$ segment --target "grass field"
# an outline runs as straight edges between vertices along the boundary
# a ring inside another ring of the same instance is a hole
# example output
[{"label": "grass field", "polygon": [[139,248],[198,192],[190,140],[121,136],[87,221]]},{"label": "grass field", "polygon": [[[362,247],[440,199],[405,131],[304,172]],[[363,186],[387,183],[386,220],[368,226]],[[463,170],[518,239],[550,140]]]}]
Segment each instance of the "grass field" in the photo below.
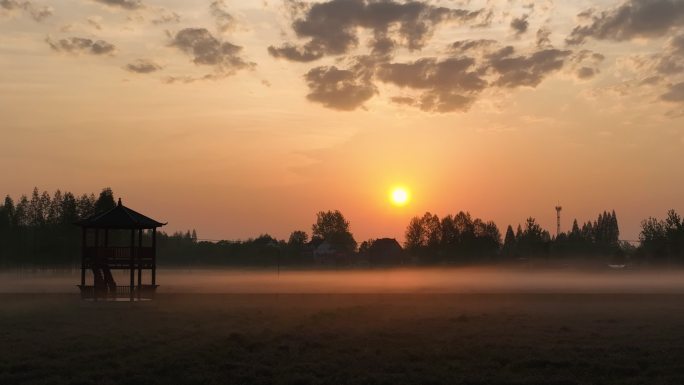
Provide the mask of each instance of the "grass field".
[{"label": "grass field", "polygon": [[378,384],[604,384],[624,383],[671,384],[684,382],[684,295],[586,294],[281,294],[164,294],[149,302],[91,303],[67,294],[0,294],[0,384],[338,384],[355,383]]}]

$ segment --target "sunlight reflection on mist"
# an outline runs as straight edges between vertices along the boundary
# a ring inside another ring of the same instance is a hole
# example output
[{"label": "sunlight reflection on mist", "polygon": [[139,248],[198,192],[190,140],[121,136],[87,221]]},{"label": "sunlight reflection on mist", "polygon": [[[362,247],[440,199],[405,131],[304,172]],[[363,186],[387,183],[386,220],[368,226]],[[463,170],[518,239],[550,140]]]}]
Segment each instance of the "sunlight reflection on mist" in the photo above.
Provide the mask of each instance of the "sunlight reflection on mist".
[{"label": "sunlight reflection on mist", "polygon": [[[199,269],[192,270],[168,269],[158,271],[159,293],[507,293],[684,293],[684,271],[603,271],[513,270],[469,267],[465,268],[361,270],[345,270],[339,271],[325,270],[285,271],[247,270]],[[6,271],[0,273],[0,293],[77,293],[76,284],[79,280],[79,272],[46,272]]]}]

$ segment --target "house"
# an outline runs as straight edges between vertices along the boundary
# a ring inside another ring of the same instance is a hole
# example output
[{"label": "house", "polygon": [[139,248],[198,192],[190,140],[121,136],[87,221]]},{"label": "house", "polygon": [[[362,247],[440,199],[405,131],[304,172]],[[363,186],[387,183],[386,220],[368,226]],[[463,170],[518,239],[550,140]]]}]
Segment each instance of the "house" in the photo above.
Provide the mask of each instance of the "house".
[{"label": "house", "polygon": [[373,241],[366,252],[365,256],[369,264],[396,265],[405,263],[405,254],[403,249],[395,238],[381,238]]},{"label": "house", "polygon": [[345,252],[339,249],[332,243],[330,241],[324,240],[315,247],[313,251],[313,258],[315,263],[327,265],[346,265],[352,262],[354,253]]}]

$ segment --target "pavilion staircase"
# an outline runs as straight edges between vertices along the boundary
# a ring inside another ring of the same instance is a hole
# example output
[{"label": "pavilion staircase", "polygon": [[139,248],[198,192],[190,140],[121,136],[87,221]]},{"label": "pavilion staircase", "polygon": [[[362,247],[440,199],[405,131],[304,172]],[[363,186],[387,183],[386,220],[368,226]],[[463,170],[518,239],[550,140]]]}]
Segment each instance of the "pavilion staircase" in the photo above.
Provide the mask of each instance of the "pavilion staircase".
[{"label": "pavilion staircase", "polygon": [[96,290],[116,292],[116,283],[109,267],[105,265],[106,266],[100,267],[94,267],[92,268],[94,279],[94,286]]}]

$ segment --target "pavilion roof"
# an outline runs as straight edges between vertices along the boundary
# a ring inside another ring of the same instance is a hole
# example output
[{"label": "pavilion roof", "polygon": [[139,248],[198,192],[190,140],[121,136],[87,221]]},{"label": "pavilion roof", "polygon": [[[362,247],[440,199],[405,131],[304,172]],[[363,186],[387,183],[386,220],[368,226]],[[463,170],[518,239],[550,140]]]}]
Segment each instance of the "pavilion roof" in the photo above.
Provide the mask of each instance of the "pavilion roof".
[{"label": "pavilion roof", "polygon": [[125,229],[152,229],[166,225],[166,223],[162,223],[137,212],[127,207],[122,205],[120,198],[117,205],[113,208],[104,212],[98,213],[76,223],[78,226],[90,228]]}]

